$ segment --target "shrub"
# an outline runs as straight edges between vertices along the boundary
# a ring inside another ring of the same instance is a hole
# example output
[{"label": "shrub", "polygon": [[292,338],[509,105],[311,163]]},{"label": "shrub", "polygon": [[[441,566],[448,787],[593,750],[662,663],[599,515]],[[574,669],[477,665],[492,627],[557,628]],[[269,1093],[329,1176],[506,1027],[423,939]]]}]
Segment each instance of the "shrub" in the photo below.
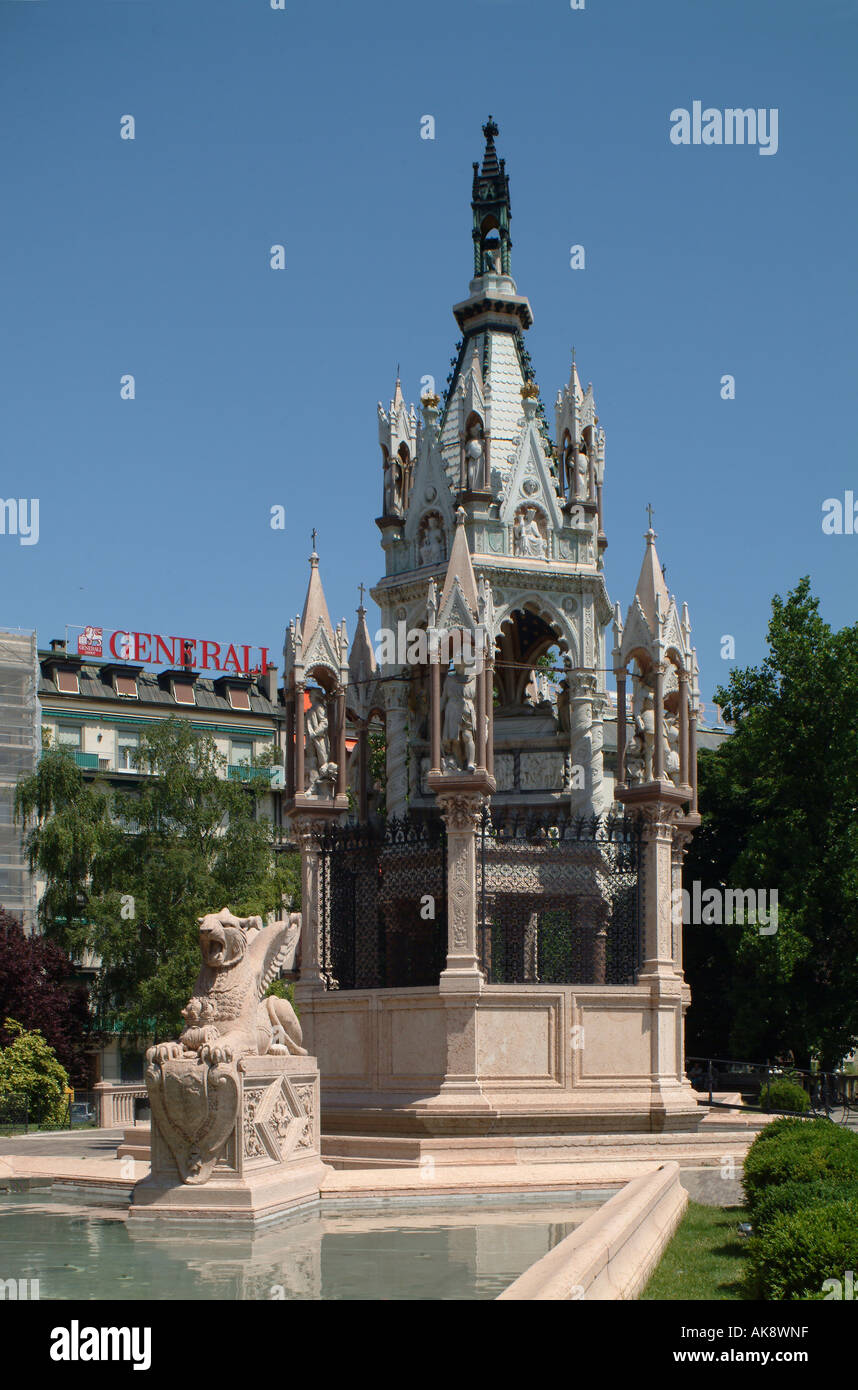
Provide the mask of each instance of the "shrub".
[{"label": "shrub", "polygon": [[846,1181],[858,1179],[858,1134],[838,1127],[826,1120],[793,1120],[781,1125],[775,1134],[767,1136],[765,1130],[753,1143],[745,1159],[743,1183],[746,1201],[754,1217],[757,1201],[768,1188],[788,1182],[808,1182],[827,1179]]},{"label": "shrub", "polygon": [[858,1213],[858,1179],[846,1182],[828,1178],[809,1181],[789,1181],[766,1188],[756,1201],[753,1213],[754,1235],[762,1234],[779,1215],[791,1214],[810,1206],[815,1206],[839,1200],[850,1200],[853,1204],[854,1210]]},{"label": "shrub", "polygon": [[748,1283],[751,1296],[768,1300],[792,1300],[817,1299],[824,1296],[823,1284],[826,1279],[844,1280],[846,1271],[858,1269],[858,1224],[855,1219],[854,1202],[844,1199],[777,1215],[761,1234],[753,1236],[748,1247]]},{"label": "shrub", "polygon": [[30,1118],[36,1123],[61,1123],[64,1116],[68,1083],[68,1075],[57,1059],[56,1055],[38,1030],[28,1032],[15,1020],[7,1018],[4,1023],[4,1030],[12,1039],[9,1045],[0,1050],[0,1104],[7,1098],[27,1097]]},{"label": "shrub", "polygon": [[766,1111],[782,1111],[804,1113],[809,1109],[810,1099],[807,1093],[799,1083],[789,1077],[777,1077],[771,1079],[760,1091],[760,1107]]}]

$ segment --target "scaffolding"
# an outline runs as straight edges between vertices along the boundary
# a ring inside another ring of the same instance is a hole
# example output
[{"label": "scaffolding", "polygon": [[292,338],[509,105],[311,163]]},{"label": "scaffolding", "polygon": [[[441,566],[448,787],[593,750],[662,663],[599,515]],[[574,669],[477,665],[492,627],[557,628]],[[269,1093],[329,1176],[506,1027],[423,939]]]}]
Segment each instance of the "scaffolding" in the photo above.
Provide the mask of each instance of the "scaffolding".
[{"label": "scaffolding", "polygon": [[36,883],[30,872],[23,846],[22,828],[14,823],[14,801],[18,780],[36,768],[41,748],[41,716],[38,694],[39,666],[35,631],[0,629],[0,907],[20,920],[28,934],[36,929]]}]

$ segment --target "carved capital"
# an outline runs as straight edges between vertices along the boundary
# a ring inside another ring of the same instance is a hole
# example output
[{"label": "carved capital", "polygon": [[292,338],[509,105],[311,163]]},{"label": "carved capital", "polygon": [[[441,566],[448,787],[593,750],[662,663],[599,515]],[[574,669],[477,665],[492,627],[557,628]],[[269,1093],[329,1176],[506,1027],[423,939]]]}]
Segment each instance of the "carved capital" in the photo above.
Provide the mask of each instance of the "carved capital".
[{"label": "carved capital", "polygon": [[459,793],[446,795],[439,793],[438,798],[441,814],[448,831],[454,832],[477,831],[481,821],[481,812],[484,801],[483,796],[471,796]]}]

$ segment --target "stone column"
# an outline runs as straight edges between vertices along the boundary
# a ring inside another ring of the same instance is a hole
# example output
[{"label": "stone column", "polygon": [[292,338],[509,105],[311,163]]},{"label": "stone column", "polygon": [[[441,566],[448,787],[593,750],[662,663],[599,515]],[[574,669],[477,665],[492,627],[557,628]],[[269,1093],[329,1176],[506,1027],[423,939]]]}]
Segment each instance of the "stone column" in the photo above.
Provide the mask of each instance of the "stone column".
[{"label": "stone column", "polygon": [[481,769],[486,769],[486,730],[485,717],[486,705],[485,670],[476,673],[476,747],[475,751],[476,761],[476,766]]},{"label": "stone column", "polygon": [[441,992],[479,992],[484,979],[479,966],[476,936],[477,914],[476,855],[476,833],[484,800],[480,793],[438,791],[438,802],[447,830],[447,892],[448,948],[445,968],[440,977]]},{"label": "stone column", "polygon": [[440,661],[436,653],[431,663],[430,708],[430,771],[440,773],[440,702],[441,698]]},{"label": "stone column", "polygon": [[690,810],[691,814],[698,814],[697,765],[697,713],[692,710],[689,720],[689,732],[688,739],[689,749],[688,758],[689,764],[690,784],[692,791]]},{"label": "stone column", "polygon": [[293,691],[286,696],[286,729],[285,771],[286,777],[285,788],[286,800],[291,799],[295,792],[295,696]]},{"label": "stone column", "polygon": [[680,769],[679,778],[681,787],[688,786],[688,751],[689,733],[688,710],[688,681],[687,674],[684,670],[680,670],[679,675],[679,747]]},{"label": "stone column", "polygon": [[343,688],[337,692],[336,700],[337,718],[337,771],[336,796],[342,796],[346,794],[346,722],[345,693]]},{"label": "stone column", "polygon": [[653,778],[657,781],[664,779],[664,672],[663,665],[659,664],[656,668],[655,677],[654,706],[654,738],[653,761]]},{"label": "stone column", "polygon": [[295,722],[295,734],[294,757],[295,774],[294,778],[296,794],[301,795],[305,789],[305,769],[304,765],[305,745],[304,716],[304,688],[303,683],[297,683],[294,690]]},{"label": "stone column", "polygon": [[493,712],[494,704],[494,659],[492,654],[486,660],[485,672],[486,694],[486,770],[490,776],[494,776]]},{"label": "stone column", "polygon": [[[570,674],[570,753],[573,766],[586,766],[585,790],[577,793],[578,798],[586,801],[592,796],[593,788],[592,746],[591,735],[594,717],[593,706],[596,684],[596,677],[588,672],[577,671]],[[573,791],[573,799],[577,794]]]},{"label": "stone column", "polygon": [[407,812],[407,693],[404,682],[396,680],[385,685],[386,728],[386,804],[388,817],[404,817]]},{"label": "stone column", "polygon": [[617,784],[623,784],[625,780],[626,724],[626,671],[623,669],[616,672],[617,694]]},{"label": "stone column", "polygon": [[296,999],[304,992],[325,989],[326,983],[323,971],[320,878],[320,851],[314,828],[317,823],[309,818],[295,818],[293,824],[299,843],[301,858],[302,907],[301,948],[301,964],[299,980],[295,987]]},{"label": "stone column", "polygon": [[365,720],[360,726],[358,736],[358,813],[360,822],[365,823],[368,818],[368,792],[369,770],[368,728]]}]

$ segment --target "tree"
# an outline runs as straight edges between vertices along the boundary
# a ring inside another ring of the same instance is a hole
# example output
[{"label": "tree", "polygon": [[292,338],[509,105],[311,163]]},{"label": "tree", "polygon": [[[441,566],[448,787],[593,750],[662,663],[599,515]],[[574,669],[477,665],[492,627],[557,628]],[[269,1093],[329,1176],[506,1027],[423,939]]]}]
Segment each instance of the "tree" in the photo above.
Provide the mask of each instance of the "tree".
[{"label": "tree", "polygon": [[68,1075],[39,1030],[26,1031],[17,1020],[6,1017],[3,1024],[3,1032],[12,1039],[7,1046],[0,1049],[0,1104],[8,1104],[11,1099],[23,1096],[27,1098],[29,1116],[38,1123],[53,1122],[60,1125],[64,1119],[68,1081]]},{"label": "tree", "polygon": [[735,1056],[764,1059],[792,1051],[805,1066],[814,1055],[827,1067],[837,1065],[858,1039],[858,624],[835,633],[822,619],[807,576],[784,599],[775,595],[768,632],[769,653],[760,667],[735,670],[715,697],[736,730],[717,752],[700,756],[702,825],[688,854],[685,881],[778,891],[778,931],[766,936],[752,923],[726,929],[716,944],[711,928],[705,945],[695,925],[687,929],[689,977],[697,1002],[710,991],[729,1012],[729,1043]]},{"label": "tree", "polygon": [[[18,920],[0,909],[0,1018],[13,1017],[27,1030],[39,1029],[77,1085],[86,1082],[85,1047],[90,1024],[86,989],[73,983],[73,966],[67,955],[55,943],[38,936],[26,936]],[[12,1037],[0,1029],[0,1045],[9,1043]]]},{"label": "tree", "polygon": [[16,803],[18,817],[33,822],[26,838],[30,863],[48,882],[39,910],[43,929],[76,956],[89,950],[101,958],[94,999],[99,1016],[117,1021],[123,1031],[135,1037],[174,1035],[181,1022],[178,1011],[189,995],[199,965],[197,917],[227,904],[240,915],[280,913],[284,896],[300,901],[296,856],[279,855],[271,822],[257,815],[257,803],[269,779],[251,775],[247,785],[222,776],[227,763],[210,736],[197,734],[186,722],[170,718],[141,735],[136,767],[145,775],[132,791],[87,783],[63,750],[44,752],[36,771],[19,785]]}]

